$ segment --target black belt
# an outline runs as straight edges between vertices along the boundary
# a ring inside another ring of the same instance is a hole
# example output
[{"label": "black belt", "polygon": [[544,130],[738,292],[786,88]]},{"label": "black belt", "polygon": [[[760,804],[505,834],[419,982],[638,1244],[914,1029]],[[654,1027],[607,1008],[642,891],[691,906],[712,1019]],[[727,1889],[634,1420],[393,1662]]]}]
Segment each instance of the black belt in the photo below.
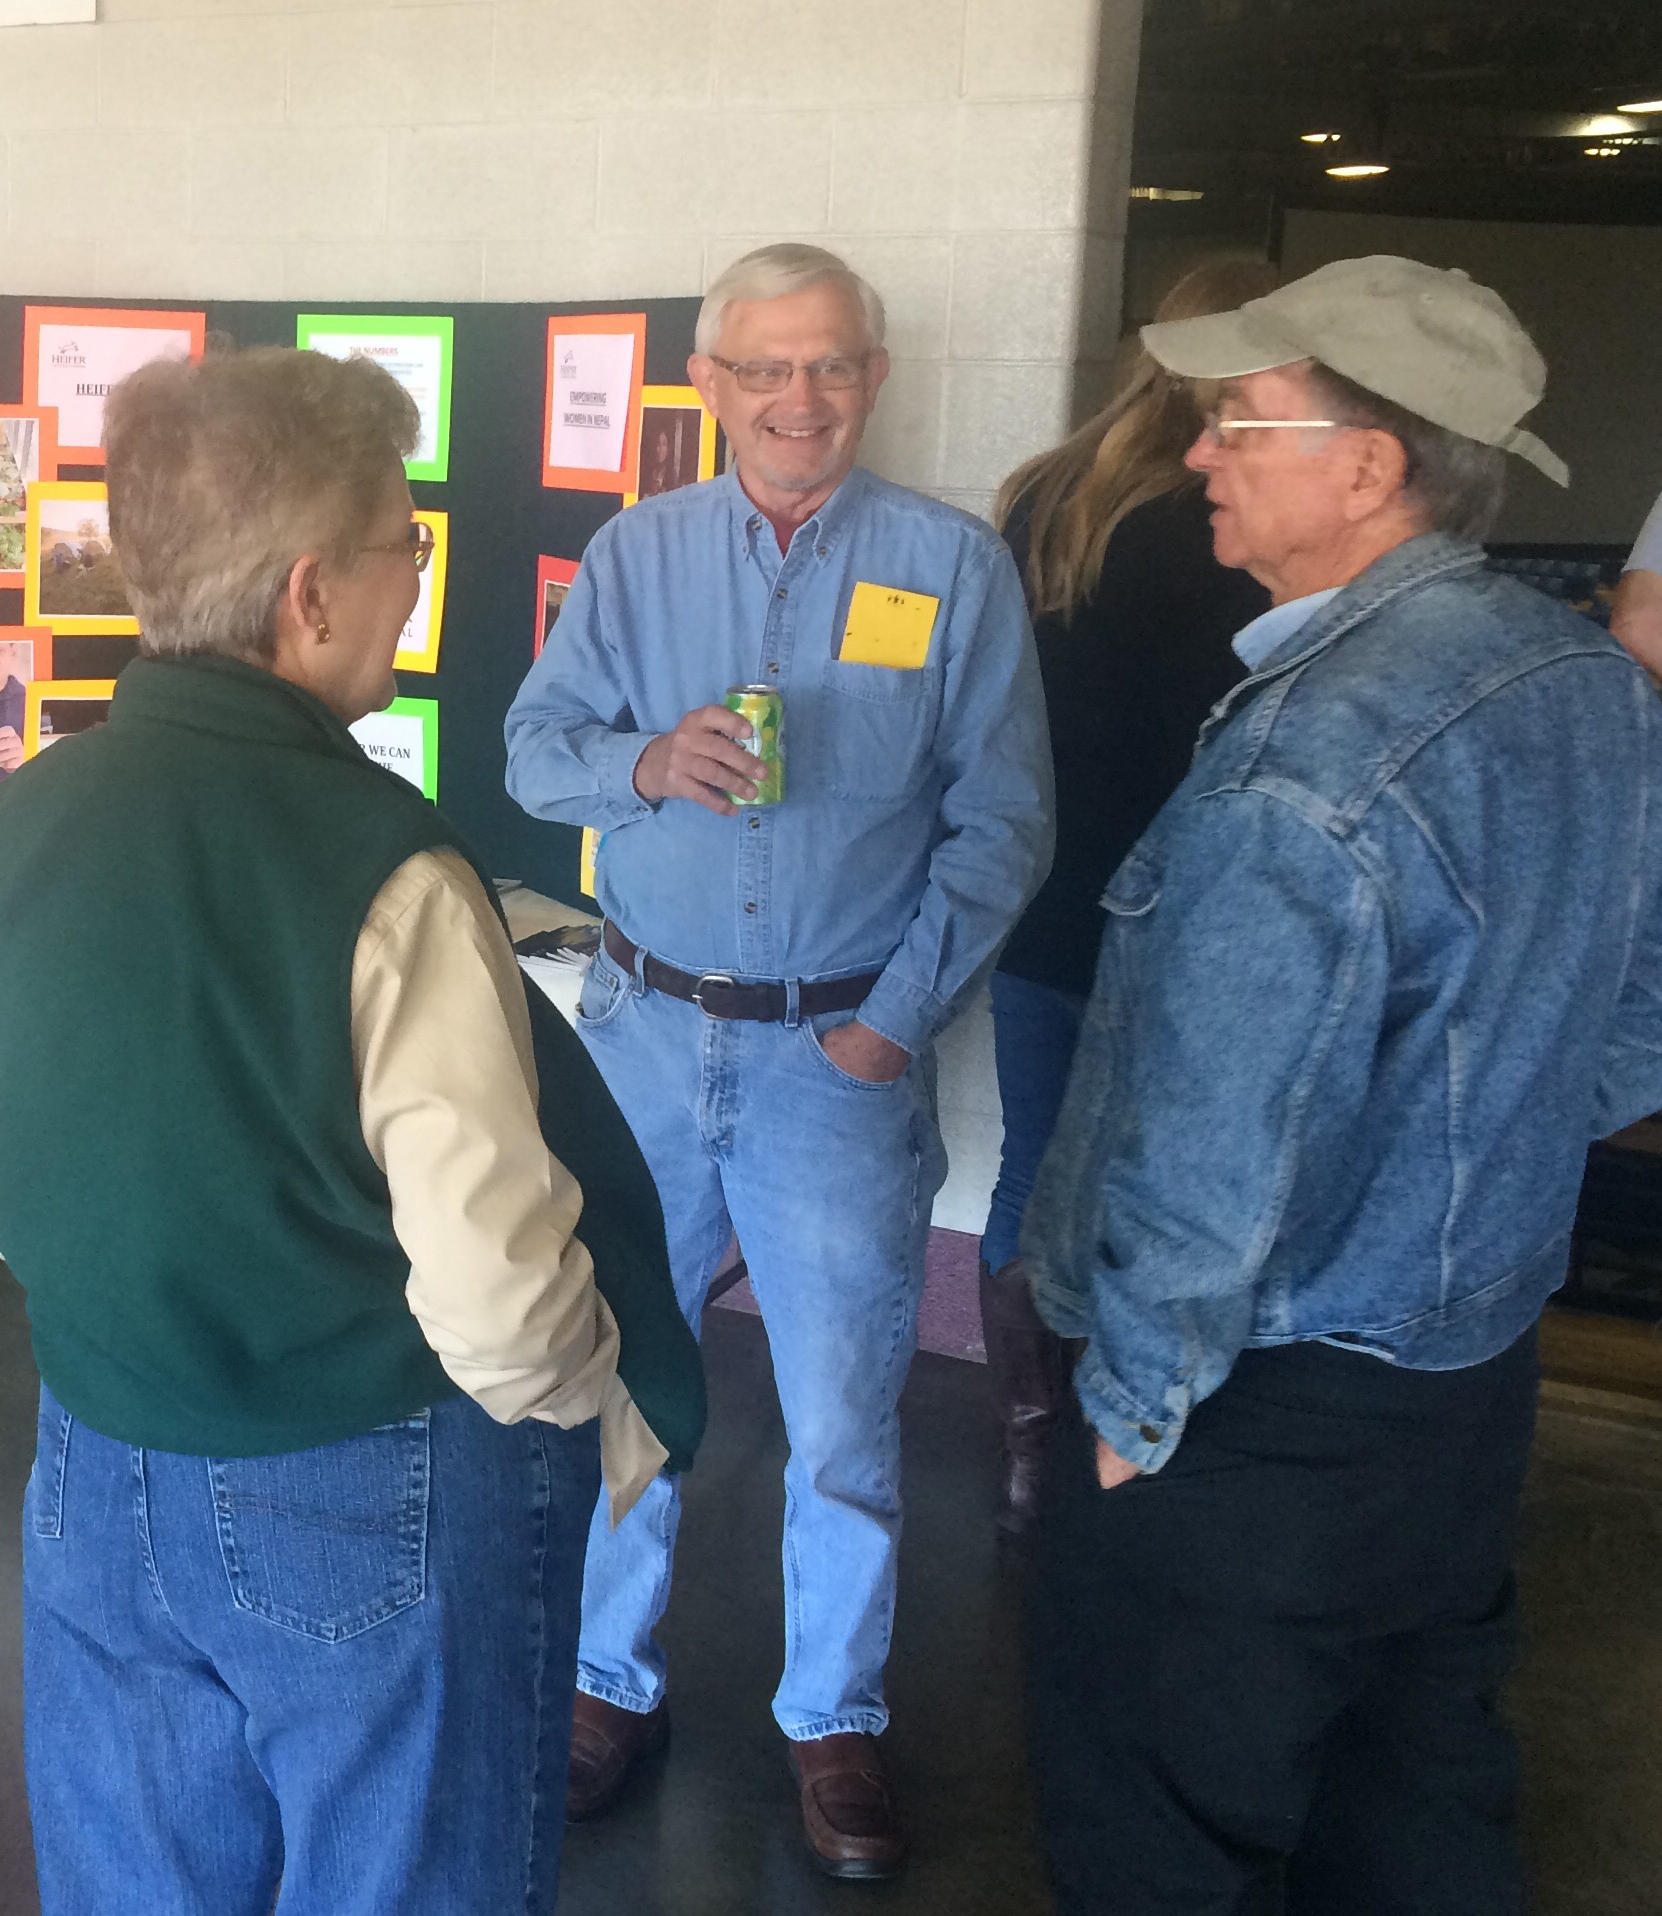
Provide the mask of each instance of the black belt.
[{"label": "black belt", "polygon": [[[723,1019],[774,1022],[783,1020],[787,1014],[788,990],[784,982],[741,982],[724,973],[689,974],[647,954],[639,970],[647,988],[695,1005],[708,1016]],[[855,976],[800,984],[797,988],[797,1011],[803,1016],[856,1009],[869,994],[881,973],[871,972]],[[605,922],[602,935],[605,950],[624,970],[633,975],[641,952],[611,921]]]}]

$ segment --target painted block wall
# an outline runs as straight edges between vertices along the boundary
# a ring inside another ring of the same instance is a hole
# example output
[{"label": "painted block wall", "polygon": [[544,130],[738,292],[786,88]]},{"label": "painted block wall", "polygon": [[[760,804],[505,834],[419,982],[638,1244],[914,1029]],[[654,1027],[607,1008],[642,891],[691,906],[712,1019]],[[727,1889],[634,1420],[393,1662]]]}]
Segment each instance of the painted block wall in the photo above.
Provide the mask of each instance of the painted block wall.
[{"label": "painted block wall", "polygon": [[0,290],[77,295],[469,300],[606,298],[698,293],[737,254],[770,237],[812,238],[846,254],[885,294],[896,370],[869,439],[870,463],[889,476],[982,510],[1006,471],[1068,425],[1077,375],[1105,357],[1117,326],[1126,165],[1140,17],[1138,0],[434,0],[101,0],[96,26],[0,28]]}]

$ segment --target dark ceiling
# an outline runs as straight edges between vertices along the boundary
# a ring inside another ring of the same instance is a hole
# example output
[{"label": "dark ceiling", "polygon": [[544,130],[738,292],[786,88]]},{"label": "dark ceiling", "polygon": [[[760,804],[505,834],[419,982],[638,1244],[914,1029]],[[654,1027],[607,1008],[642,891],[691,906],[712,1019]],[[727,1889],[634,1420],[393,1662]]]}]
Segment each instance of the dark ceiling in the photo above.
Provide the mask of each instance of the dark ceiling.
[{"label": "dark ceiling", "polygon": [[[1662,0],[1586,0],[1585,5],[1497,0],[1147,0],[1134,145],[1134,186],[1203,193],[1184,223],[1251,230],[1291,207],[1337,207],[1434,216],[1662,224],[1662,114],[1602,124],[1622,102],[1662,98]],[[1344,183],[1325,177],[1327,164],[1378,158],[1391,167],[1381,178]],[[1337,147],[1307,147],[1298,136],[1311,131],[1341,132]]]}]

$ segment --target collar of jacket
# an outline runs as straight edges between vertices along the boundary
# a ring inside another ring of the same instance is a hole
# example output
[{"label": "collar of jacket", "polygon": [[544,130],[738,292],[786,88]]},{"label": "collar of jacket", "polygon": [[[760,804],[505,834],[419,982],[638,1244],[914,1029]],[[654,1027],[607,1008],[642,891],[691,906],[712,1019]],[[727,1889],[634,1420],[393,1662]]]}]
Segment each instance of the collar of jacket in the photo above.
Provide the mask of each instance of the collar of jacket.
[{"label": "collar of jacket", "polygon": [[344,723],[313,695],[266,670],[240,660],[214,655],[163,657],[145,655],[131,662],[119,676],[110,713],[110,726],[122,732],[136,727],[169,726],[294,748],[334,757],[363,758],[362,751]]},{"label": "collar of jacket", "polygon": [[1388,551],[1356,577],[1260,664],[1259,668],[1232,688],[1210,713],[1199,735],[1202,742],[1262,685],[1305,664],[1383,608],[1440,580],[1482,570],[1487,560],[1482,545],[1438,532],[1415,536]]}]

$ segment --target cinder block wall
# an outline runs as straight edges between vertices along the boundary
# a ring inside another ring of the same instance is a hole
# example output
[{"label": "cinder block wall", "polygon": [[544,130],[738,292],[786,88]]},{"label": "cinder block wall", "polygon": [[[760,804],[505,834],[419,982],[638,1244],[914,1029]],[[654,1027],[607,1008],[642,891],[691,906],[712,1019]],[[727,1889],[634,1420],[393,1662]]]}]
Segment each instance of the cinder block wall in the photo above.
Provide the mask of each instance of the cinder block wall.
[{"label": "cinder block wall", "polygon": [[1077,390],[1089,393],[1115,333],[1140,0],[441,0],[435,4],[374,4],[372,0],[101,0],[97,26],[0,28],[0,290],[68,295],[424,300],[625,298],[697,293],[735,255],[767,238],[811,238],[843,252],[880,287],[890,308],[895,373],[868,442],[870,462],[892,477],[983,510],[1004,473],[1067,426]]}]

